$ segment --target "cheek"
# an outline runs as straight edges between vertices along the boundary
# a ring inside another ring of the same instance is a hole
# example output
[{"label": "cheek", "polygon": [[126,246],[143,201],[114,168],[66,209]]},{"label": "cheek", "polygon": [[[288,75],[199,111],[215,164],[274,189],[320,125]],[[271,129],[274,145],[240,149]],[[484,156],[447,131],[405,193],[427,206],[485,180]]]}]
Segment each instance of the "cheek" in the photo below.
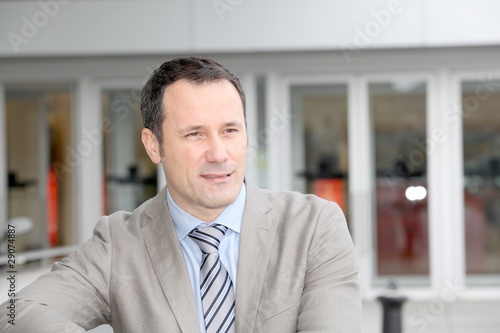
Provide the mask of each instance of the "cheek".
[{"label": "cheek", "polygon": [[172,174],[178,175],[184,172],[187,167],[190,167],[186,161],[186,154],[185,150],[181,149],[174,144],[170,145],[166,144],[164,147],[164,155],[162,159],[164,165],[168,171]]},{"label": "cheek", "polygon": [[240,158],[246,158],[247,150],[247,142],[246,140],[241,142],[238,148],[238,153],[240,154]]},{"label": "cheek", "polygon": [[246,165],[247,153],[247,148],[246,141],[245,143],[241,143],[232,147],[230,153],[230,157],[234,163],[238,164],[240,167],[244,167]]},{"label": "cheek", "polygon": [[204,159],[204,151],[203,147],[199,146],[187,146],[184,150],[179,152],[179,159],[183,161],[179,163],[184,163],[184,169],[191,170],[195,169],[203,163]]}]

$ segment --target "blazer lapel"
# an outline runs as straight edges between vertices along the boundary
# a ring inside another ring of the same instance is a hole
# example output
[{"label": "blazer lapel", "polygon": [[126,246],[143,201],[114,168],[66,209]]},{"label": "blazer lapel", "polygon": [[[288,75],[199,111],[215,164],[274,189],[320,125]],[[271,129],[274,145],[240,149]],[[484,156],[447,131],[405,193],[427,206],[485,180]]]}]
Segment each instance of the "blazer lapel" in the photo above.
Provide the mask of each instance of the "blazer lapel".
[{"label": "blazer lapel", "polygon": [[277,218],[273,217],[268,213],[273,207],[262,190],[247,181],[247,198],[242,223],[239,252],[236,297],[236,332],[253,332],[257,310],[265,277],[271,250],[274,242],[278,222]]},{"label": "blazer lapel", "polygon": [[182,332],[200,332],[198,319],[192,320],[197,317],[197,311],[189,275],[182,250],[168,209],[166,195],[166,186],[151,202],[151,207],[145,213],[152,219],[142,221],[142,231],[148,251],[159,281],[170,306],[176,318]]}]

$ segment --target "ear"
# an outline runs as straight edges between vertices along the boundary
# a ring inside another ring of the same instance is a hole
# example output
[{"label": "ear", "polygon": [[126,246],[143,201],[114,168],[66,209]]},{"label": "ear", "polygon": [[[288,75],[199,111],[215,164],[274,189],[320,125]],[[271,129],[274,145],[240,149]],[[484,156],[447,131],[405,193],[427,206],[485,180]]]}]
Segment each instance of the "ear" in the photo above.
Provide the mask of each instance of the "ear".
[{"label": "ear", "polygon": [[156,137],[152,132],[152,131],[146,128],[145,127],[142,131],[142,135],[141,136],[143,144],[152,162],[156,164],[160,163],[161,161],[160,146],[158,141]]}]

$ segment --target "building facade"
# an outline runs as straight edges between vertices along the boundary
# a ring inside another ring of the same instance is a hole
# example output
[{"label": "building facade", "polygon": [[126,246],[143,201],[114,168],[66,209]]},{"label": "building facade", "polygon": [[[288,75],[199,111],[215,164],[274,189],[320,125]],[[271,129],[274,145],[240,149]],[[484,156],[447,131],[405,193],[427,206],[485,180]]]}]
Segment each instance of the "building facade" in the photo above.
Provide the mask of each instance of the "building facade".
[{"label": "building facade", "polygon": [[[139,109],[140,91],[151,71],[164,61],[180,56],[193,55],[213,57],[240,76],[247,95],[247,117],[249,137],[247,177],[263,187],[313,193],[338,203],[346,215],[360,263],[360,280],[364,299],[375,299],[392,280],[412,299],[429,300],[449,290],[467,300],[498,300],[500,296],[500,48],[500,39],[488,14],[498,5],[485,2],[479,14],[472,15],[465,2],[454,2],[452,21],[445,5],[430,2],[376,1],[360,9],[346,3],[339,14],[337,4],[323,1],[319,7],[279,2],[249,4],[243,1],[200,2],[196,1],[105,1],[101,3],[57,1],[0,3],[1,27],[5,33],[0,47],[0,224],[28,225],[25,233],[18,236],[19,258],[27,261],[64,254],[90,237],[99,216],[119,210],[132,210],[164,186],[163,172],[150,163],[140,140],[141,121]],[[300,14],[311,23],[298,26],[293,14]],[[141,10],[149,15],[146,20],[134,14]],[[263,24],[244,25],[258,18]],[[288,11],[280,18],[281,7]],[[139,22],[128,24],[132,16]]]}]

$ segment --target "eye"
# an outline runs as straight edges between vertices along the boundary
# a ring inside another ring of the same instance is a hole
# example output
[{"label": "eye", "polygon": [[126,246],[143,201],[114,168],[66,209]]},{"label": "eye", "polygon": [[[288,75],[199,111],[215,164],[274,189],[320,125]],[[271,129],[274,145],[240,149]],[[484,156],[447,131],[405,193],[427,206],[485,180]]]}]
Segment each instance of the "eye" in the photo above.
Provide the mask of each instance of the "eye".
[{"label": "eye", "polygon": [[237,129],[231,128],[229,129],[227,129],[223,132],[227,133],[230,133],[237,132]]},{"label": "eye", "polygon": [[186,137],[194,137],[200,135],[200,132],[194,132],[187,134]]}]

